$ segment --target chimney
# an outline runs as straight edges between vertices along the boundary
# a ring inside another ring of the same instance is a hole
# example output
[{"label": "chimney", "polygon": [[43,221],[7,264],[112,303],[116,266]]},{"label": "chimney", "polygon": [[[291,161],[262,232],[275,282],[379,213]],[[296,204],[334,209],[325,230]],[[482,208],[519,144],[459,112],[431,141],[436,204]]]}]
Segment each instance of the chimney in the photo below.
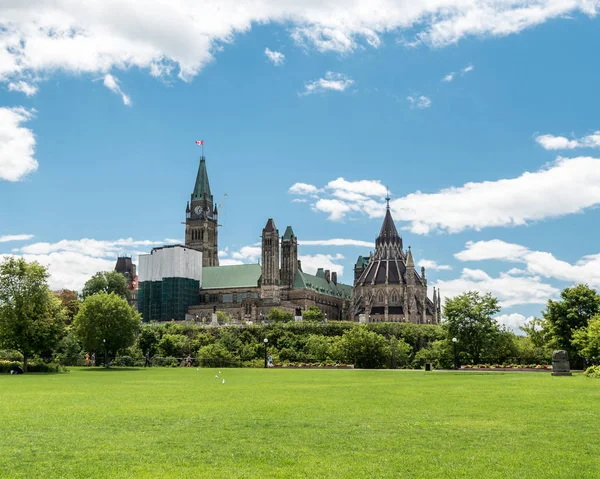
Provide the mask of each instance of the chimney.
[{"label": "chimney", "polygon": [[335,284],[333,285],[337,285],[337,272],[332,272],[331,275],[331,281]]},{"label": "chimney", "polygon": [[301,261],[302,260],[298,260],[297,263],[297,269],[302,272]]},{"label": "chimney", "polygon": [[324,276],[326,281],[329,283],[330,281],[330,270],[325,270]]}]

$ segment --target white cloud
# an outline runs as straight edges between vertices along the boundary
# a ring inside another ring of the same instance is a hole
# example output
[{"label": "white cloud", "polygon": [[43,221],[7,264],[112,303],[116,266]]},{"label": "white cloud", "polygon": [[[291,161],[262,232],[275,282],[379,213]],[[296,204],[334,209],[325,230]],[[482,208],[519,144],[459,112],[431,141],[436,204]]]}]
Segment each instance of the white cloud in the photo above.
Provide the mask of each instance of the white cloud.
[{"label": "white cloud", "polygon": [[573,149],[578,148],[600,148],[600,131],[597,131],[591,134],[578,139],[569,140],[568,138],[561,136],[554,136],[549,134],[536,136],[535,141],[547,150]]},{"label": "white cloud", "polygon": [[307,199],[301,198],[294,198],[292,201],[292,203],[307,203],[308,201]]},{"label": "white cloud", "polygon": [[418,266],[421,267],[425,267],[426,269],[438,271],[445,270],[450,270],[453,268],[449,265],[441,265],[436,262],[437,261],[431,260],[423,259],[418,262]]},{"label": "white cloud", "polygon": [[245,264],[244,261],[232,259],[230,258],[219,259],[219,265],[222,266],[236,265]]},{"label": "white cloud", "polygon": [[355,82],[343,74],[329,71],[325,74],[325,78],[320,78],[316,80],[305,83],[305,91],[300,95],[308,95],[316,93],[322,93],[328,91],[336,91],[343,92]]},{"label": "white cloud", "polygon": [[597,14],[597,2],[590,0],[519,0],[505,1],[483,0],[433,0],[426,2],[400,2],[393,0],[330,0],[323,2],[299,2],[295,0],[266,1],[244,0],[233,2],[195,2],[188,0],[150,0],[143,2],[131,0],[65,0],[50,2],[43,0],[30,0],[26,2],[12,2],[10,8],[5,8],[0,23],[0,79],[20,80],[27,76],[60,70],[72,73],[106,73],[114,69],[141,68],[156,76],[167,75],[176,68],[181,79],[188,80],[197,74],[225,44],[235,41],[237,35],[247,32],[255,25],[274,23],[289,26],[292,38],[300,44],[322,51],[348,53],[368,46],[375,48],[380,47],[382,35],[390,32],[415,34],[410,43],[441,47],[455,43],[466,36],[502,36],[516,33],[555,18],[564,17],[581,12],[591,17]]},{"label": "white cloud", "polygon": [[526,317],[524,315],[517,313],[513,313],[511,314],[503,314],[496,317],[495,318],[498,322],[514,332],[519,335],[523,335],[523,333],[520,329],[526,322],[531,320],[535,317],[532,316]]},{"label": "white cloud", "polygon": [[38,90],[37,85],[33,85],[23,80],[18,81],[9,83],[8,88],[9,91],[16,91],[24,93],[28,97],[36,94]]},{"label": "white cloud", "polygon": [[276,66],[279,66],[283,64],[285,60],[285,56],[283,53],[276,51],[272,51],[268,48],[266,48],[264,53],[272,64]]},{"label": "white cloud", "polygon": [[316,274],[318,268],[322,268],[325,270],[329,270],[337,273],[339,277],[343,276],[344,270],[344,266],[339,263],[339,261],[344,259],[344,256],[340,254],[333,255],[325,254],[317,254],[313,255],[299,255],[298,258],[301,262],[302,270],[303,271],[309,274]]},{"label": "white cloud", "polygon": [[308,246],[355,246],[371,248],[374,247],[374,243],[367,241],[350,239],[334,238],[335,239],[319,240],[299,240],[298,243],[299,245]]},{"label": "white cloud", "polygon": [[454,72],[448,74],[441,80],[444,82],[451,82],[454,80],[455,74]]},{"label": "white cloud", "polygon": [[289,188],[289,193],[294,194],[305,195],[310,194],[314,194],[320,191],[316,186],[304,183],[296,183]]},{"label": "white cloud", "polygon": [[473,71],[474,67],[473,65],[468,65],[467,67],[463,68],[462,73],[464,74]]},{"label": "white cloud", "polygon": [[[98,240],[85,238],[80,240],[62,240],[55,243],[43,242],[32,243],[12,250],[13,254],[7,255],[0,253],[0,257],[5,256],[23,257],[28,262],[35,261],[47,267],[50,274],[49,283],[52,289],[68,288],[80,291],[87,280],[97,272],[114,270],[117,256],[126,254],[131,256],[136,264],[140,248],[147,252],[153,247],[163,245],[163,241],[137,240],[126,238],[112,241],[108,240]],[[32,235],[14,235],[21,237]]]},{"label": "white cloud", "polygon": [[38,168],[38,164],[34,157],[35,147],[35,138],[33,132],[29,129],[21,125],[34,117],[35,110],[28,110],[22,107],[10,108],[0,107],[0,178],[9,181],[17,181],[21,179]]},{"label": "white cloud", "polygon": [[[525,225],[531,222],[581,212],[600,203],[600,158],[585,157],[567,158],[558,157],[556,161],[534,172],[526,172],[517,177],[493,181],[471,182],[458,187],[450,187],[435,193],[424,193],[419,191],[391,201],[390,205],[396,221],[408,222],[410,230],[416,234],[428,234],[434,231],[457,233],[469,229],[480,230],[487,227],[495,227]],[[319,195],[319,200],[310,206],[315,211],[328,213],[329,219],[338,221],[353,213],[361,213],[373,218],[384,217],[386,204],[376,198],[385,195],[385,187],[378,181],[364,180],[350,183],[340,178],[329,183]]]},{"label": "white cloud", "polygon": [[34,236],[30,234],[18,234],[16,235],[8,235],[0,236],[0,243],[6,242],[17,241],[25,241],[30,239]]},{"label": "white cloud", "polygon": [[431,105],[431,99],[425,96],[422,95],[417,97],[415,96],[407,96],[407,99],[411,105],[411,108],[424,109],[429,108]]},{"label": "white cloud", "polygon": [[180,239],[172,238],[165,238],[164,240],[165,244],[184,244],[184,241]]},{"label": "white cloud", "polygon": [[524,304],[545,304],[549,298],[555,298],[560,291],[551,285],[542,282],[540,276],[513,276],[506,273],[502,273],[496,277],[489,276],[484,270],[464,268],[459,278],[445,281],[437,281],[433,286],[440,288],[442,297],[454,297],[467,291],[474,290],[483,293],[489,293],[498,298],[501,308]]},{"label": "white cloud", "polygon": [[261,247],[257,246],[244,246],[239,250],[231,253],[231,258],[235,260],[241,261],[245,263],[258,263],[261,256]]},{"label": "white cloud", "polygon": [[109,89],[122,97],[123,103],[127,106],[131,106],[132,104],[130,97],[123,92],[120,86],[117,78],[110,74],[106,74],[104,78],[104,85]]},{"label": "white cloud", "polygon": [[574,283],[586,283],[595,288],[600,288],[600,254],[588,255],[583,257],[573,264],[555,258],[551,253],[531,250],[521,245],[506,242],[499,240],[468,242],[465,250],[455,254],[456,258],[462,261],[500,260],[525,264],[525,271],[513,268],[509,273],[537,275],[547,278],[551,278]]}]

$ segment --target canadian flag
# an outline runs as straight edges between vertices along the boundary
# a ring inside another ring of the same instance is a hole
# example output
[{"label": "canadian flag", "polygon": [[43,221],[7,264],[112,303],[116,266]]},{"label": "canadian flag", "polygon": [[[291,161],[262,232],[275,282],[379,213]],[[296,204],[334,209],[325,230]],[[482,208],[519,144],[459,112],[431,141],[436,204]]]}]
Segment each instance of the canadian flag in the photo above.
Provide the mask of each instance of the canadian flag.
[{"label": "canadian flag", "polygon": [[203,146],[204,141],[202,140],[198,140],[194,142],[196,143],[194,144],[201,145]]}]

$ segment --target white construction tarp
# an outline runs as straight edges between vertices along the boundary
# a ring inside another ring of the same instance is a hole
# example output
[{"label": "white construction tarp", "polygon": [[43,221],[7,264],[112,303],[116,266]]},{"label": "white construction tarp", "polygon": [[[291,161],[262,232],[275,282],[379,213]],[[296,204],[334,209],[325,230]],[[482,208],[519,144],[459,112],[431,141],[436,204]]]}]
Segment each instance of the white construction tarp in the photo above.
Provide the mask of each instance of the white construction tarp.
[{"label": "white construction tarp", "polygon": [[200,288],[202,285],[202,253],[198,251],[181,246],[174,246],[155,249],[152,253],[139,256],[139,270],[138,274],[139,282],[150,281],[160,281],[165,278],[181,278],[192,279],[200,281]]}]

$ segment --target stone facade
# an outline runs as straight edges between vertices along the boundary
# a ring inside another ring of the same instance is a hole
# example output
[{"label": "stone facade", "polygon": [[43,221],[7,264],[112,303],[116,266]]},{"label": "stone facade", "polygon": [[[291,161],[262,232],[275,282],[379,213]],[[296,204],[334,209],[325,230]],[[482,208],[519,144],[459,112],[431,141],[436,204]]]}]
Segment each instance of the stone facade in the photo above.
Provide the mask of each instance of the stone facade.
[{"label": "stone facade", "polygon": [[135,264],[133,264],[131,257],[122,256],[124,257],[118,257],[114,270],[124,276],[127,281],[130,296],[128,301],[131,306],[137,310],[138,308],[138,277]]},{"label": "stone facade", "polygon": [[385,218],[376,242],[375,254],[371,253],[368,257],[360,256],[354,268],[354,286],[352,302],[352,318],[358,320],[360,316],[371,322],[405,322],[439,324],[441,313],[439,290],[433,289],[433,300],[429,299],[427,293],[427,281],[425,275],[425,268],[421,268],[421,274],[417,273],[410,245],[407,251],[403,250],[402,238],[398,233],[391,215],[388,198],[388,203]]}]

